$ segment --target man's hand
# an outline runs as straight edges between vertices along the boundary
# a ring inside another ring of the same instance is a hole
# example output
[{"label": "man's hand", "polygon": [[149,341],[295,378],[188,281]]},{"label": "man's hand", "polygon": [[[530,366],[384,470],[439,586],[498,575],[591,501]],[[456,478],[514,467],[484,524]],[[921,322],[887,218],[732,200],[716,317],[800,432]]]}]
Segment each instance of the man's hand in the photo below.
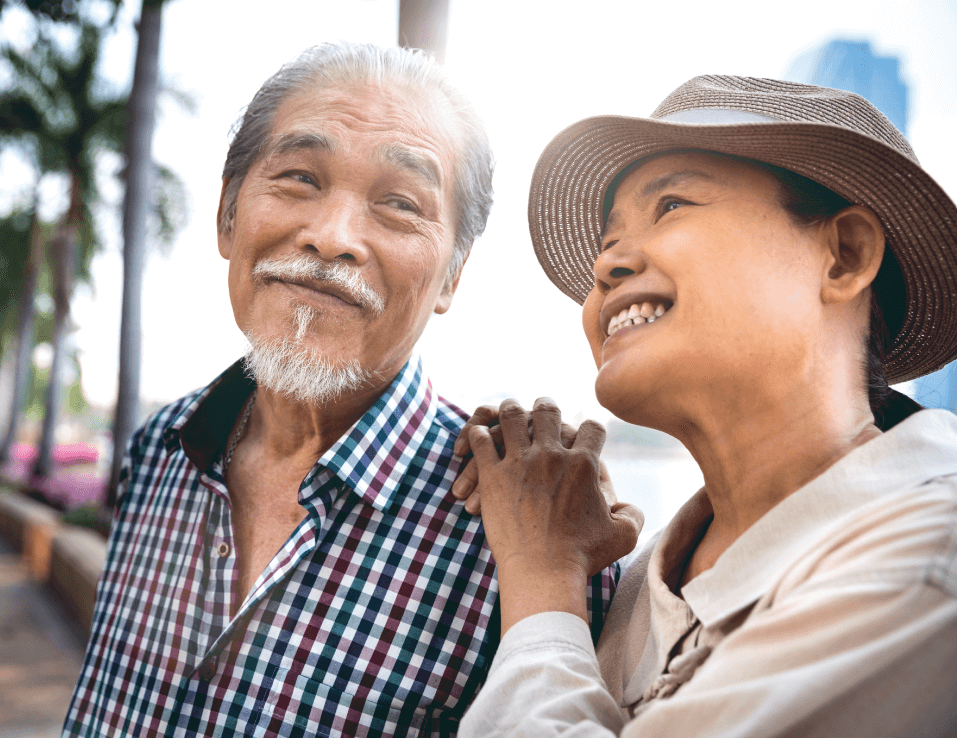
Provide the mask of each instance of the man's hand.
[{"label": "man's hand", "polygon": [[[603,495],[599,454],[604,441],[604,430],[599,424],[586,420],[574,435],[570,447],[564,444],[560,411],[550,399],[538,399],[530,416],[513,400],[503,402],[498,413],[498,432],[476,421],[468,429],[468,440],[480,483],[482,512],[485,532],[497,564],[502,600],[503,631],[527,615],[552,610],[567,611],[585,617],[585,584],[588,578],[634,549],[644,516],[636,507],[622,503],[608,504]],[[504,456],[495,440],[500,435]],[[492,420],[486,410],[481,417]],[[529,433],[530,421],[536,433]]]}]

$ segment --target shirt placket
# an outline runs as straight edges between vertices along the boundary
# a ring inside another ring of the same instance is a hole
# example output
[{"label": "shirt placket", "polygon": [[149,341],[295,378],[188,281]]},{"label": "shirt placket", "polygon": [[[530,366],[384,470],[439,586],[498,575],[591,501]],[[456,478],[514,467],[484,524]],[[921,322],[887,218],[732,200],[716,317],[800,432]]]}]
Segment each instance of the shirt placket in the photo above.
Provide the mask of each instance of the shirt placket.
[{"label": "shirt placket", "polygon": [[[248,613],[259,605],[276,587],[281,585],[304,558],[312,553],[328,526],[328,511],[343,490],[338,480],[332,479],[328,471],[324,471],[319,478],[330,480],[316,492],[316,468],[304,482],[300,492],[303,503],[310,513],[280,552],[274,557],[246,600],[231,618],[238,576],[234,533],[230,518],[230,509],[225,492],[214,494],[207,520],[207,538],[206,555],[208,575],[204,601],[203,625],[198,652],[202,655],[193,673],[206,681],[211,681],[219,667],[219,654],[230,640],[235,623],[247,620]],[[256,621],[248,621],[247,627],[256,628]]]},{"label": "shirt placket", "polygon": [[215,480],[205,479],[206,486],[212,490],[207,519],[204,552],[206,577],[202,601],[203,609],[197,653],[201,659],[198,664],[198,675],[208,682],[216,674],[219,664],[218,653],[210,653],[210,649],[229,624],[234,601],[238,574],[234,532],[231,523],[230,508],[224,489],[219,489],[222,485]]}]

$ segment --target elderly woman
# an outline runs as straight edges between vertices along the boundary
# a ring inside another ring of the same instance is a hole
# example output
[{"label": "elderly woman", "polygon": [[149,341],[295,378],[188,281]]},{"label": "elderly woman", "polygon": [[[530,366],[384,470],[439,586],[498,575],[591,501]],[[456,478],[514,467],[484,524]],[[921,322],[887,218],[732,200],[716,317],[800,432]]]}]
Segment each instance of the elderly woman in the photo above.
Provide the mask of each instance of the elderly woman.
[{"label": "elderly woman", "polygon": [[466,474],[453,491],[474,509],[479,493],[485,527],[499,570],[503,638],[486,684],[463,721],[462,736],[957,736],[957,417],[943,410],[925,410],[887,386],[934,371],[957,356],[957,207],[919,165],[908,143],[874,107],[851,93],[769,80],[701,76],[678,88],[649,119],[603,117],[584,120],[561,133],[544,152],[534,175],[529,209],[532,238],[543,269],[562,291],[584,304],[582,323],[599,371],[595,389],[602,404],[626,421],[663,430],[683,441],[701,467],[705,483],[664,530],[652,537],[624,572],[597,648],[585,622],[585,579],[634,546],[642,516],[632,506],[604,502],[598,457],[604,434],[587,421],[575,435],[564,432],[554,403],[540,399],[529,414],[512,401],[499,410],[500,429],[490,429],[490,413],[476,413],[458,449],[474,453],[473,475]]}]

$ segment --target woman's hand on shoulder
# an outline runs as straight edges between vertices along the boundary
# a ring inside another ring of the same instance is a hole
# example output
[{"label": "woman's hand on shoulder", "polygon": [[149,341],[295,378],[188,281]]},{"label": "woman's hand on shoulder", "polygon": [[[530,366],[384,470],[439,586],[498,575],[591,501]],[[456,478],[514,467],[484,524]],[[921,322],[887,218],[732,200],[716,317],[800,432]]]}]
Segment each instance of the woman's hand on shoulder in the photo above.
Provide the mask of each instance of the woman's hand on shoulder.
[{"label": "woman's hand on shoulder", "polygon": [[601,424],[586,420],[577,431],[562,422],[559,408],[548,398],[539,398],[529,414],[515,400],[507,400],[497,409],[480,407],[461,434],[455,451],[470,449],[474,457],[453,488],[453,493],[476,509],[480,503],[487,537],[499,568],[547,569],[562,568],[579,570],[589,577],[633,550],[644,517],[634,506],[616,502],[609,478],[599,458],[605,435]]}]

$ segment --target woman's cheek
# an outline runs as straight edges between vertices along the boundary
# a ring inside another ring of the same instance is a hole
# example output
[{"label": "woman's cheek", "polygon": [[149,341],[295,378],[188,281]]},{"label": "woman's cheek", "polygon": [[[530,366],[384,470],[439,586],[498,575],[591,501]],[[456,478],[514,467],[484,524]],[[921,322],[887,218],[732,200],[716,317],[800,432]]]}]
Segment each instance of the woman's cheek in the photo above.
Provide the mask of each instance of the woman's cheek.
[{"label": "woman's cheek", "polygon": [[602,348],[605,337],[600,324],[601,295],[595,287],[589,294],[583,306],[582,321],[584,332],[589,343],[596,366],[600,368],[602,364]]}]

